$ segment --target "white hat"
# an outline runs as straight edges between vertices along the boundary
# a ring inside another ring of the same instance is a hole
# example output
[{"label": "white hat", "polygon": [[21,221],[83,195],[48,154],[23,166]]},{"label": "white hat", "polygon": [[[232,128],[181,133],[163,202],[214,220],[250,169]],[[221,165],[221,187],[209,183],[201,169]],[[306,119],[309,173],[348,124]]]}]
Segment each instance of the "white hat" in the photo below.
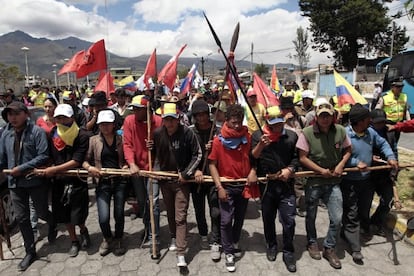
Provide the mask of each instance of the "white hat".
[{"label": "white hat", "polygon": [[173,92],[181,93],[180,92],[180,88],[179,87],[175,87],[173,90]]},{"label": "white hat", "polygon": [[304,90],[302,93],[302,97],[303,99],[306,98],[314,99],[315,97],[315,93],[311,90],[307,89],[309,90]]},{"label": "white hat", "polygon": [[73,107],[68,104],[59,104],[56,108],[54,112],[54,116],[55,118],[59,116],[72,117],[74,114]]},{"label": "white hat", "polygon": [[82,101],[82,105],[84,106],[88,106],[89,104],[90,98],[89,97],[85,97]]},{"label": "white hat", "polygon": [[103,110],[98,113],[97,124],[104,123],[111,123],[115,121],[115,115],[113,111],[111,110]]}]

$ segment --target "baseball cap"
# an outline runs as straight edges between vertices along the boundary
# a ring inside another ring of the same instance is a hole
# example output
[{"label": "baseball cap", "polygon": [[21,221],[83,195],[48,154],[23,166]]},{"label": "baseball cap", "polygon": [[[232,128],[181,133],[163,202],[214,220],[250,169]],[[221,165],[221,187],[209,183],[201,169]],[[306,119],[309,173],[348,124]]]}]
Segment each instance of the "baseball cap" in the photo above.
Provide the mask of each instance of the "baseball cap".
[{"label": "baseball cap", "polygon": [[73,99],[75,96],[75,94],[71,91],[67,90],[63,92],[62,97],[63,100],[68,100],[68,101]]},{"label": "baseball cap", "polygon": [[102,110],[98,113],[97,124],[104,123],[108,122],[111,123],[115,121],[115,115],[113,111],[111,110]]},{"label": "baseball cap", "polygon": [[370,115],[373,123],[385,122],[386,120],[386,114],[384,110],[382,109],[375,109],[371,111]]},{"label": "baseball cap", "polygon": [[196,100],[193,104],[191,110],[193,115],[200,113],[207,112],[211,111],[209,109],[208,103],[203,100]]},{"label": "baseball cap", "polygon": [[131,103],[130,102],[129,107],[136,107],[138,108],[147,107],[148,101],[149,103],[149,98],[147,96],[143,95],[138,95],[133,97]]},{"label": "baseball cap", "polygon": [[165,103],[161,109],[161,117],[164,118],[169,117],[173,117],[177,119],[179,118],[179,116],[176,104],[174,103],[167,103],[169,102]]},{"label": "baseball cap", "polygon": [[[227,112],[227,106],[226,102],[222,101],[219,102],[218,100],[217,102],[215,102],[214,106],[213,104],[212,112],[215,112],[216,109],[219,108],[219,110],[225,113]],[[219,104],[220,102],[220,106]]]},{"label": "baseball cap", "polygon": [[22,111],[26,113],[29,113],[28,109],[24,104],[24,103],[17,101],[13,101],[7,106],[3,109],[2,114],[2,118],[7,122],[8,122],[7,117],[7,113],[12,110],[15,111]]},{"label": "baseball cap", "polygon": [[311,90],[307,89],[309,90],[304,90],[302,93],[302,97],[303,99],[306,98],[314,99],[315,97],[315,93]]},{"label": "baseball cap", "polygon": [[68,104],[59,104],[56,108],[54,112],[54,116],[55,118],[59,116],[72,117],[74,114],[73,108]]},{"label": "baseball cap", "polygon": [[246,97],[256,96],[257,94],[253,88],[249,88],[246,95],[248,96]]},{"label": "baseball cap", "polygon": [[267,109],[266,122],[271,125],[273,124],[282,123],[286,121],[281,113],[280,108],[277,106],[272,106]]},{"label": "baseball cap", "polygon": [[318,97],[314,103],[314,104],[316,108],[316,114],[318,117],[321,113],[326,112],[332,115],[334,114],[334,110],[333,106],[329,103],[327,99],[325,98],[320,97],[319,99]]},{"label": "baseball cap", "polygon": [[173,92],[178,93],[180,93],[180,88],[176,87],[173,89]]}]

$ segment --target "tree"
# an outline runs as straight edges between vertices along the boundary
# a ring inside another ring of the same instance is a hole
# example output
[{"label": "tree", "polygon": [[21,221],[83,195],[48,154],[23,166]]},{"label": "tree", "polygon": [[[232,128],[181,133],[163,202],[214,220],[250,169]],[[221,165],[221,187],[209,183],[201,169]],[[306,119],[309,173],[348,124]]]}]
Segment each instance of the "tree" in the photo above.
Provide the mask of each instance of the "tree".
[{"label": "tree", "polygon": [[387,15],[388,8],[383,4],[390,1],[388,0],[300,0],[299,5],[303,15],[310,18],[311,25],[310,28],[313,34],[314,49],[325,52],[329,49],[334,53],[335,60],[349,70],[353,69],[357,64],[358,55],[364,48],[375,49],[379,48],[378,35],[383,35],[384,37],[391,20]]},{"label": "tree", "polygon": [[269,68],[262,63],[260,64],[256,64],[254,71],[255,72],[261,77],[264,75],[268,74],[269,70]]},{"label": "tree", "polygon": [[296,53],[293,57],[298,61],[299,65],[299,68],[303,76],[303,71],[305,70],[310,59],[310,54],[307,52],[309,47],[308,40],[308,32],[306,31],[301,27],[297,28],[296,33],[297,35],[296,40],[292,41],[295,47]]},{"label": "tree", "polygon": [[405,6],[405,8],[410,19],[413,20],[414,18],[414,0],[409,0],[404,4]]},{"label": "tree", "polygon": [[[397,26],[394,22],[388,27],[386,32],[377,35],[377,40],[378,45],[377,52],[380,56],[388,55],[392,54],[392,56],[406,49],[405,45],[409,41],[409,37],[406,34],[406,27]],[[390,52],[392,47],[392,53]]]},{"label": "tree", "polygon": [[14,65],[8,66],[4,64],[0,63],[0,80],[4,90],[6,90],[8,85],[11,86],[11,85],[15,85],[17,82],[22,80],[22,76],[20,72],[18,67]]}]

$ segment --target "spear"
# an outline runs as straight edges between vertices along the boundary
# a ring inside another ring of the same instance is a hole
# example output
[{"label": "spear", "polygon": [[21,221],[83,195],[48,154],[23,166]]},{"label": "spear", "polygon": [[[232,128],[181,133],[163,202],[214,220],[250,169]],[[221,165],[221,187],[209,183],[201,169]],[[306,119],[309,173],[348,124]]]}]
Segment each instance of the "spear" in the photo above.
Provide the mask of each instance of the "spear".
[{"label": "spear", "polygon": [[[216,33],[205,13],[203,11],[203,14],[205,18],[213,36],[217,45],[218,47],[219,45],[220,50],[224,57],[227,65],[230,70],[233,77],[237,83],[238,87],[242,88],[242,85],[234,68],[234,67],[231,62],[230,62],[223,49],[221,42]],[[244,90],[240,89],[242,94],[251,113],[256,123],[259,127],[259,130],[263,133],[261,129],[260,124],[252,108],[248,102],[247,97]],[[233,41],[233,38],[232,40],[232,44],[235,49],[235,45],[237,45],[239,29],[239,27],[236,27],[237,34],[237,38]],[[233,37],[234,39],[234,34]]]}]

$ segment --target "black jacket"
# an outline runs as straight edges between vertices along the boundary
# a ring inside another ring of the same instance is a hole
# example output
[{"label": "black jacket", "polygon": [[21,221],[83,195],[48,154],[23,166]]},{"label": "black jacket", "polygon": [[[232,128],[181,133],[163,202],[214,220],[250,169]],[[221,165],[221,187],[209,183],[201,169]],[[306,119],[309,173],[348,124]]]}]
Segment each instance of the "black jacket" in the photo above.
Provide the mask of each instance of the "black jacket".
[{"label": "black jacket", "polygon": [[179,171],[184,179],[188,179],[192,178],[202,158],[202,151],[196,136],[192,130],[187,127],[180,124],[176,132],[171,136],[169,136],[164,126],[157,128],[154,132],[154,146],[153,151],[156,155],[156,157],[159,161],[161,171]]}]

